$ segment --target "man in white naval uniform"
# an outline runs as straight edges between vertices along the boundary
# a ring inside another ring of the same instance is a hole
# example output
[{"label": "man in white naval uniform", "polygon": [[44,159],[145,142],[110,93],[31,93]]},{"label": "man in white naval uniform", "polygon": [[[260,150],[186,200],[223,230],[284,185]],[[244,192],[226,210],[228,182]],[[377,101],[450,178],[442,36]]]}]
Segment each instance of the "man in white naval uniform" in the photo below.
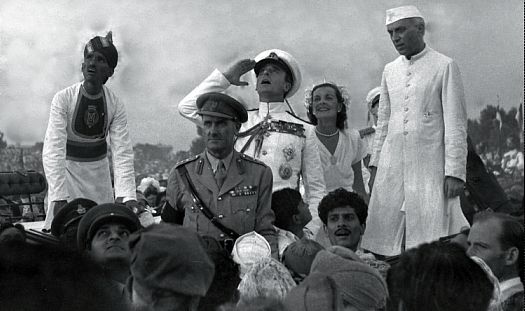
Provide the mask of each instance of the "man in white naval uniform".
[{"label": "man in white naval uniform", "polygon": [[306,202],[309,206],[313,219],[306,227],[315,235],[321,224],[316,207],[325,194],[325,188],[323,172],[313,126],[295,116],[286,100],[299,89],[301,81],[301,75],[298,64],[289,53],[276,49],[261,52],[255,59],[244,59],[237,62],[223,73],[217,69],[183,99],[178,106],[180,114],[200,126],[201,119],[197,112],[196,100],[201,95],[208,92],[234,92],[230,86],[244,86],[249,83],[240,80],[241,76],[253,69],[257,78],[256,88],[251,101],[259,102],[258,109],[248,110],[248,121],[243,123],[235,146],[236,150],[247,154],[262,161],[272,169],[273,175],[273,191],[285,188],[298,189],[301,179],[304,185]]},{"label": "man in white naval uniform", "polygon": [[463,191],[466,172],[467,140],[467,118],[463,86],[458,66],[452,59],[426,46],[424,41],[425,23],[419,10],[412,5],[388,10],[386,20],[387,30],[394,45],[401,56],[385,66],[382,78],[377,129],[372,156],[370,161],[372,186],[368,220],[361,247],[375,253],[390,256],[399,254],[402,250],[455,233],[468,224],[460,208],[459,194]]},{"label": "man in white naval uniform", "polygon": [[[125,108],[122,102],[104,85],[108,78],[112,76],[118,60],[118,53],[112,42],[111,32],[105,37],[95,36],[85,46],[82,67],[84,80],[58,92],[53,98],[50,112],[50,116],[43,147],[43,164],[48,184],[48,207],[44,229],[49,229],[54,214],[69,201],[78,198],[87,198],[99,204],[115,202],[114,196],[130,206],[134,206],[136,202],[132,144],[128,132]],[[108,139],[111,147],[114,177],[114,193],[113,190],[107,153]]]}]

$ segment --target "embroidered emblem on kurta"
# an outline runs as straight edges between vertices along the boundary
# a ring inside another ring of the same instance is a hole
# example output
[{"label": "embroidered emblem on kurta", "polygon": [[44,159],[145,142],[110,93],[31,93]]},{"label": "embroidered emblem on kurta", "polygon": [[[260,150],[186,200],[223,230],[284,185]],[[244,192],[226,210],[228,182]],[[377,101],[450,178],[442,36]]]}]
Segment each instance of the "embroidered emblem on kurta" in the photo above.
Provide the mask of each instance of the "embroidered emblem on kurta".
[{"label": "embroidered emblem on kurta", "polygon": [[92,128],[93,126],[97,124],[100,118],[99,114],[97,110],[97,106],[95,105],[88,105],[88,107],[85,113],[84,117],[84,121],[88,128]]}]

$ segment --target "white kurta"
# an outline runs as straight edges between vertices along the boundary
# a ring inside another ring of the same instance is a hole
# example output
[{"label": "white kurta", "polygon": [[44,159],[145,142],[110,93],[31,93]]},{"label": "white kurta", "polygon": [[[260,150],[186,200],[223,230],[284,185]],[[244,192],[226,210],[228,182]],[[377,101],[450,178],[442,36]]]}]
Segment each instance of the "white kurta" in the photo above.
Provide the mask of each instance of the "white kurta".
[{"label": "white kurta", "polygon": [[[288,112],[286,103],[280,102],[274,103],[259,103],[259,109],[248,111],[248,121],[242,124],[241,132],[245,131],[267,118],[299,124],[305,128],[305,138],[286,133],[274,132],[266,132],[260,154],[254,154],[255,142],[252,143],[245,153],[262,161],[272,169],[273,175],[273,191],[285,188],[298,189],[301,177],[305,188],[305,200],[309,205],[313,219],[306,227],[315,233],[320,228],[321,222],[318,216],[317,206],[326,193],[321,162],[313,126],[293,116]],[[229,82],[220,71],[215,70],[178,104],[178,110],[182,116],[202,127],[201,118],[197,113],[196,99],[202,94],[210,92],[225,92],[230,86]],[[279,168],[284,164],[289,165],[292,171],[290,178],[283,178],[279,172]],[[239,152],[250,137],[238,138],[235,147]]]},{"label": "white kurta", "polygon": [[422,52],[408,60],[403,56],[386,65],[383,73],[378,122],[374,150],[369,165],[377,167],[377,174],[371,196],[366,230],[362,240],[362,248],[384,255],[395,255],[400,254],[404,228],[406,230],[406,248],[412,248],[423,242],[428,242],[459,231],[462,226],[469,226],[461,211],[459,197],[447,200],[444,193],[444,176],[452,176],[465,181],[467,146],[467,118],[463,86],[458,65],[451,59],[427,47]]},{"label": "white kurta", "polygon": [[[43,147],[43,164],[48,184],[48,206],[45,228],[49,227],[53,218],[53,201],[62,200],[69,201],[80,197],[90,199],[100,204],[114,202],[114,197],[123,197],[127,199],[135,199],[134,157],[131,141],[128,133],[125,107],[107,87],[103,85],[103,90],[105,97],[105,111],[98,114],[99,121],[106,122],[102,136],[98,134],[91,137],[78,132],[73,126],[74,120],[79,120],[87,116],[78,116],[77,103],[82,83],[77,83],[55,94],[50,111],[50,116]],[[94,160],[74,160],[66,154],[66,146],[68,140],[81,145],[106,140],[111,148],[113,162],[114,180],[114,194],[112,187],[108,157]],[[107,117],[103,114],[107,113]]]},{"label": "white kurta", "polygon": [[362,160],[367,154],[367,148],[366,141],[361,138],[359,132],[354,129],[346,129],[340,131],[339,138],[334,154],[332,155],[319,139],[316,140],[319,148],[321,160],[323,166],[324,176],[326,187],[326,191],[330,192],[341,187],[349,191],[353,191],[354,173],[352,167],[352,165]]}]

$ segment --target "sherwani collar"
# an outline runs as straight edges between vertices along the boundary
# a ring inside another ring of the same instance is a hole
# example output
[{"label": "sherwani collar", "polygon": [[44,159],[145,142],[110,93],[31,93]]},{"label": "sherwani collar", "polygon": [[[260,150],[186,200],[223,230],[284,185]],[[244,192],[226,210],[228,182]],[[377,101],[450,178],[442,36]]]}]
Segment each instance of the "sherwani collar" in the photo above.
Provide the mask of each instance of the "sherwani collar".
[{"label": "sherwani collar", "polygon": [[422,58],[430,49],[428,46],[428,45],[425,44],[425,48],[420,52],[419,53],[412,56],[410,60],[405,57],[407,56],[402,56],[402,59],[405,64],[412,63]]}]

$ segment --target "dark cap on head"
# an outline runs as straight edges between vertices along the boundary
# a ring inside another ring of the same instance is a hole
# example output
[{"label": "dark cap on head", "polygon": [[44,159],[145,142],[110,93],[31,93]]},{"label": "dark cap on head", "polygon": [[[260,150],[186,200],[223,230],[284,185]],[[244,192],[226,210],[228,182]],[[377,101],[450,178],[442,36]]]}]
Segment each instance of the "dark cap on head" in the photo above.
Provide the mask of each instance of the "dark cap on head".
[{"label": "dark cap on head", "polygon": [[51,227],[51,232],[54,236],[59,237],[64,233],[69,226],[74,225],[79,223],[81,218],[86,214],[88,210],[97,205],[97,203],[91,200],[83,198],[77,198],[66,204],[55,216],[52,222]]},{"label": "dark cap on head", "polygon": [[199,96],[196,103],[197,105],[199,115],[205,115],[217,117],[225,118],[243,123],[247,121],[248,118],[246,109],[241,103],[232,97],[222,93],[216,92],[209,92]]},{"label": "dark cap on head", "polygon": [[178,225],[162,223],[152,225],[130,236],[129,244],[132,255],[131,260],[132,288],[146,301],[151,302],[155,301],[155,294],[160,292],[166,295],[205,296],[214,276],[214,265],[204,250],[201,238],[193,231]]},{"label": "dark cap on head", "polygon": [[84,57],[91,52],[99,52],[104,55],[109,66],[114,69],[117,65],[118,59],[118,53],[115,46],[113,44],[112,37],[112,33],[111,31],[104,37],[97,36],[88,41],[84,49]]},{"label": "dark cap on head", "polygon": [[130,232],[136,232],[141,226],[138,217],[127,207],[123,204],[109,203],[98,205],[92,208],[84,215],[80,221],[78,229],[77,238],[78,246],[79,250],[84,250],[88,249],[88,243],[90,243],[97,230],[103,225],[110,222],[120,223],[127,227]]}]

